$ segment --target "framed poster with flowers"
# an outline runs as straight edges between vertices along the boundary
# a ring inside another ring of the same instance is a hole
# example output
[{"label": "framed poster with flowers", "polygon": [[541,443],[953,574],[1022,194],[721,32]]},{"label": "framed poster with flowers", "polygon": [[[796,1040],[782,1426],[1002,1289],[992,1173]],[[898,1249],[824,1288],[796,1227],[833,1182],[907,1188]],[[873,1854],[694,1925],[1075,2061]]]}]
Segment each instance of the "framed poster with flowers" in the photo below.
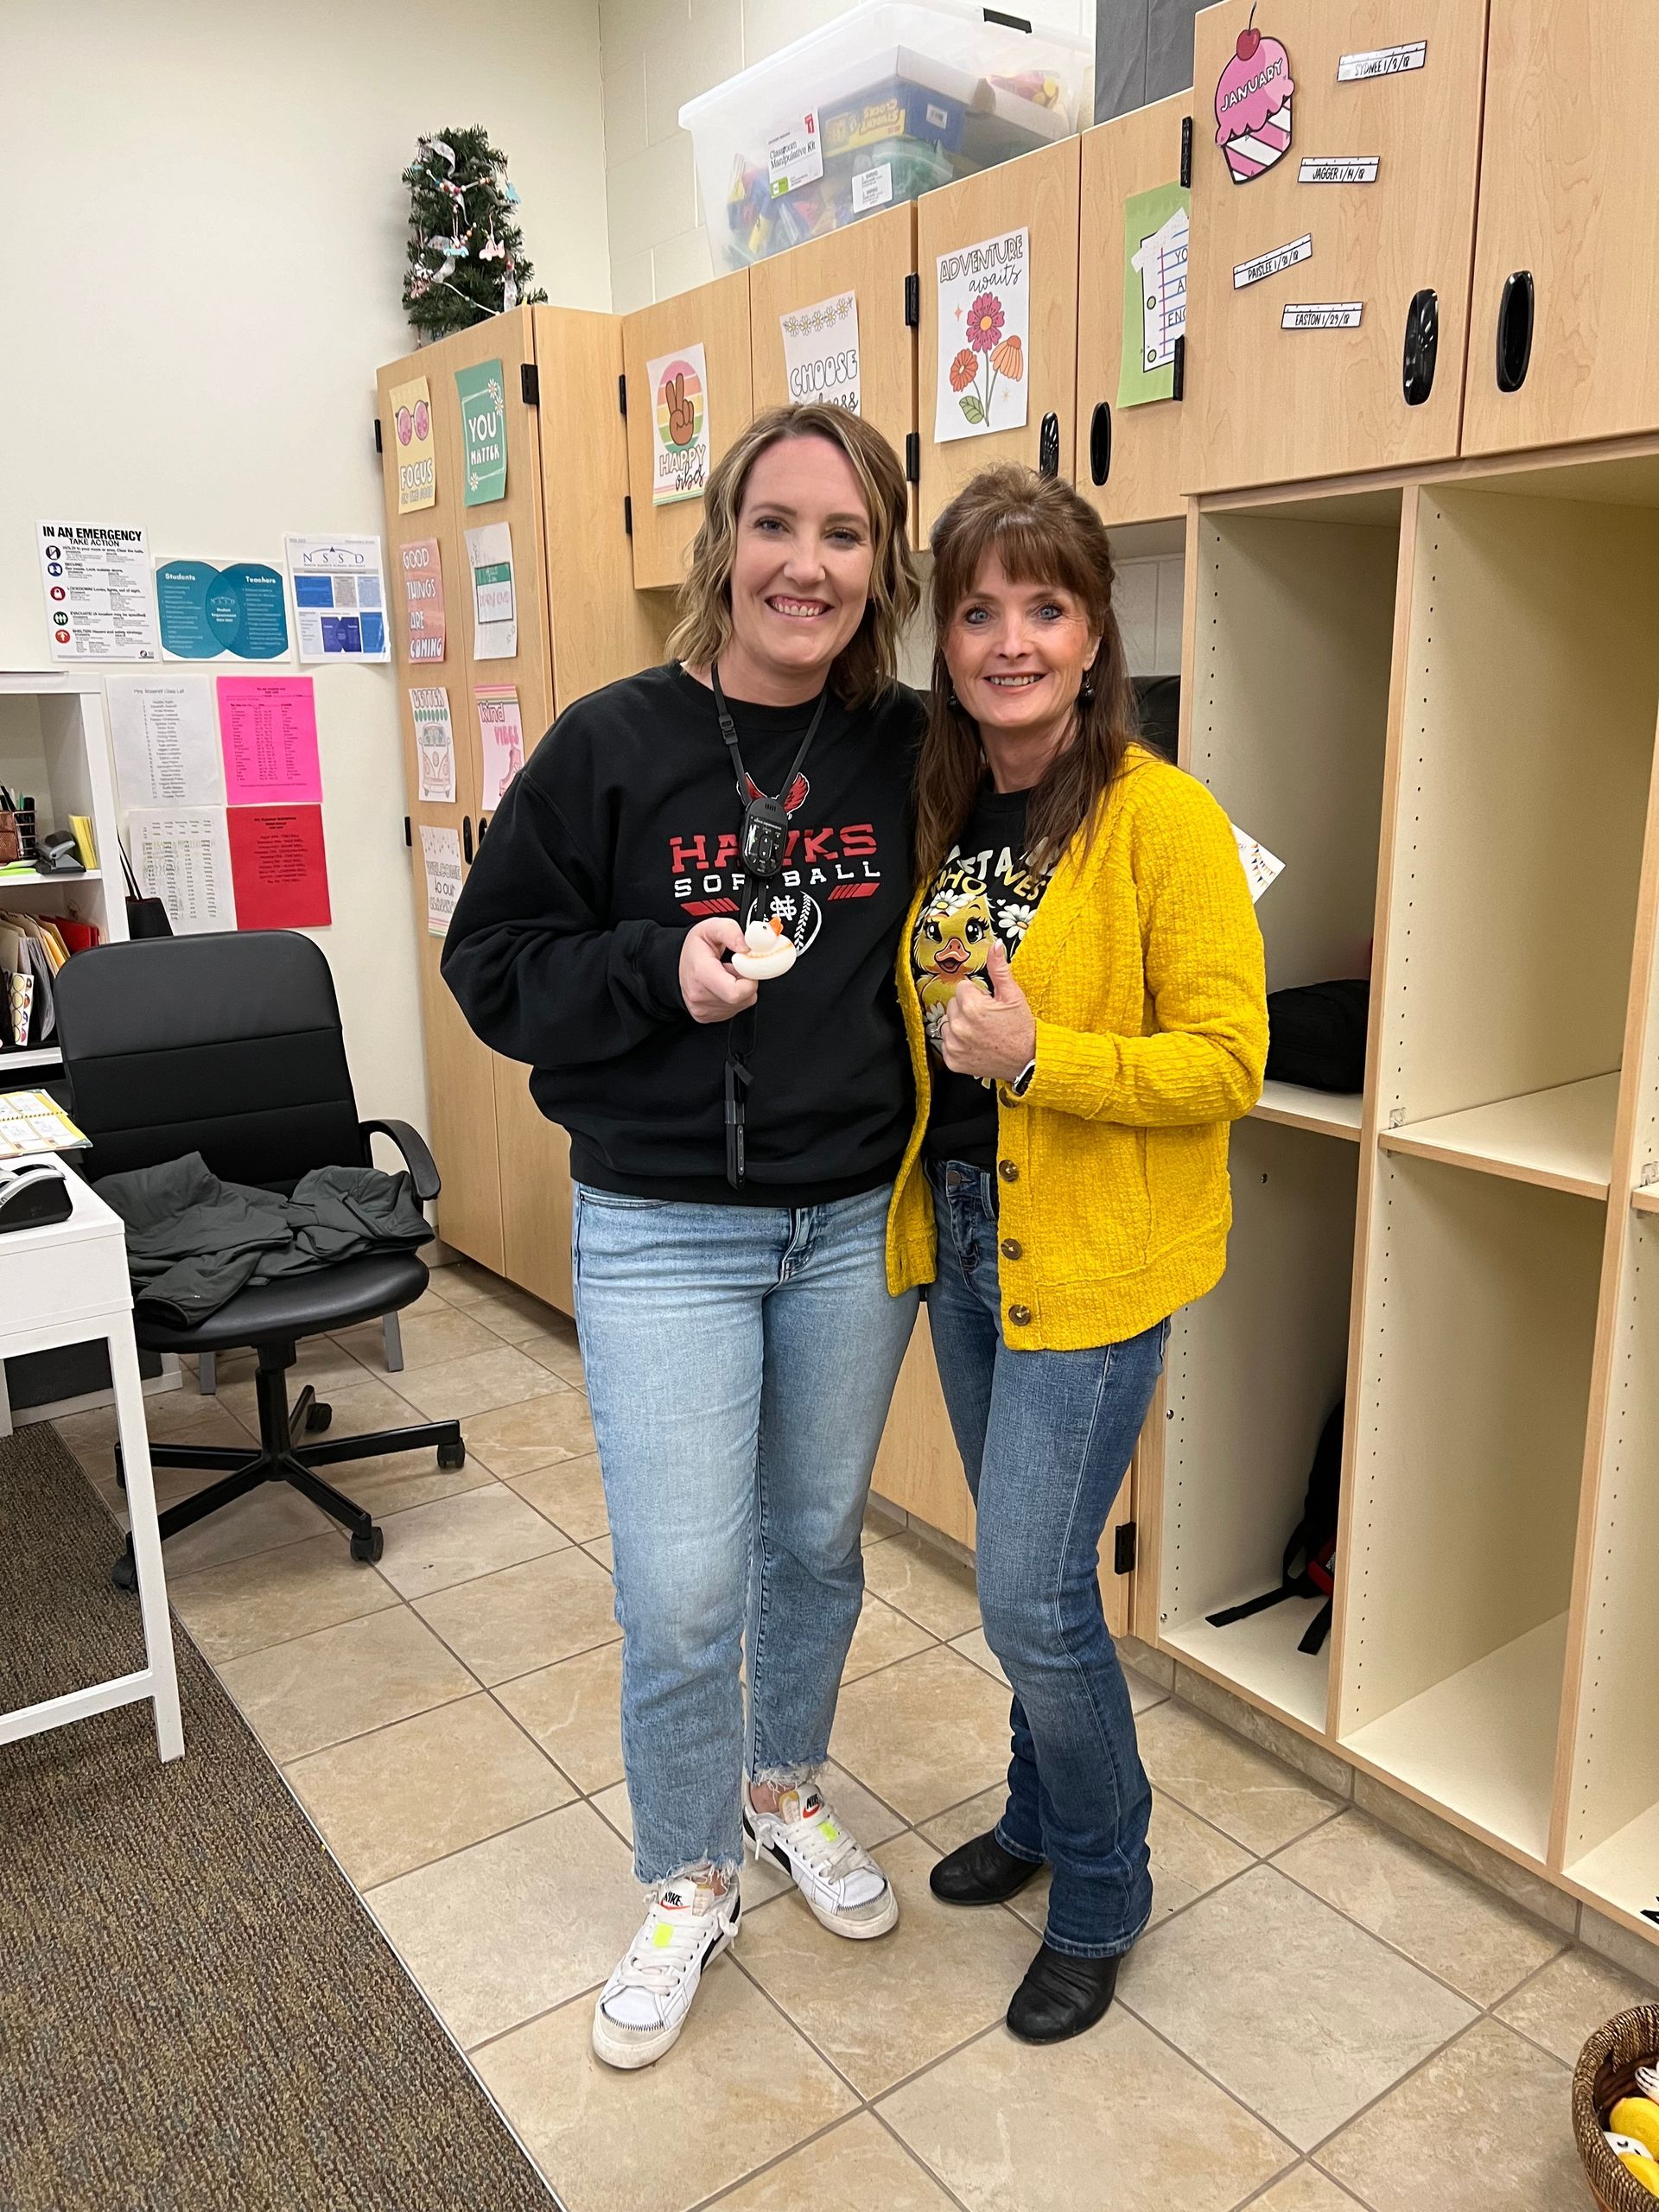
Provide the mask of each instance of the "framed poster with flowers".
[{"label": "framed poster with flowers", "polygon": [[1024,229],[938,256],[938,366],[934,439],[937,443],[1021,428],[1027,423],[1031,275],[1028,231]]}]

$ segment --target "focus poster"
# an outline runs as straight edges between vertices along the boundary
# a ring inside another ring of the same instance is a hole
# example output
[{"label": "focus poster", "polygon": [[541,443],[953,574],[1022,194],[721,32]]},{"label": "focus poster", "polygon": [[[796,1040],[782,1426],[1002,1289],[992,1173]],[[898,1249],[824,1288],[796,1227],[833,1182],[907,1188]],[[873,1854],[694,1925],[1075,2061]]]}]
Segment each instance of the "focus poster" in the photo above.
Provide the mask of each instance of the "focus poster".
[{"label": "focus poster", "polygon": [[423,377],[391,389],[396,462],[397,470],[399,515],[431,507],[435,505],[435,476],[432,435],[432,413],[427,379]]}]

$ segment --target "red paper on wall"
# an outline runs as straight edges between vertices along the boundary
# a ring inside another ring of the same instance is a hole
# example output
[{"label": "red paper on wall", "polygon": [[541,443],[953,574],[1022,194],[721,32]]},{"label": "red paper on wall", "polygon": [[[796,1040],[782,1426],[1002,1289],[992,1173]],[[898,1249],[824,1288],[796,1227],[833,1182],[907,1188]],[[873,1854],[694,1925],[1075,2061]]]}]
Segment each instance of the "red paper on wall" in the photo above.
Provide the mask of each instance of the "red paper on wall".
[{"label": "red paper on wall", "polygon": [[238,928],[326,927],[331,919],[321,806],[308,804],[286,807],[233,806],[227,810],[228,836]]}]

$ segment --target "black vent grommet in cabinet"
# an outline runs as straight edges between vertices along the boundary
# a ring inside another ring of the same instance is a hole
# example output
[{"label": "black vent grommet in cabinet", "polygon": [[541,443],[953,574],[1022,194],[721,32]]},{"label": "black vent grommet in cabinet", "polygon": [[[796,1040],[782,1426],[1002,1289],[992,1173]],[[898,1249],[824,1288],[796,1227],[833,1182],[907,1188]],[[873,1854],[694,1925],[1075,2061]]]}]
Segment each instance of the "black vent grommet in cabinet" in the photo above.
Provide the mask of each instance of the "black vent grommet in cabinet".
[{"label": "black vent grommet in cabinet", "polygon": [[1039,430],[1039,473],[1046,478],[1058,477],[1059,472],[1059,455],[1060,435],[1058,416],[1051,411],[1043,416]]},{"label": "black vent grommet in cabinet", "polygon": [[1535,297],[1533,273],[1524,270],[1513,272],[1505,281],[1497,321],[1496,376],[1498,390],[1508,394],[1521,389],[1529,372],[1535,323]]},{"label": "black vent grommet in cabinet", "polygon": [[1107,484],[1110,473],[1113,442],[1113,426],[1110,404],[1102,401],[1096,405],[1091,417],[1090,436],[1090,466],[1091,480],[1096,487]]},{"label": "black vent grommet in cabinet", "polygon": [[1428,399],[1433,391],[1438,348],[1438,298],[1433,289],[1424,288],[1413,296],[1406,321],[1402,361],[1402,390],[1407,406],[1420,406]]}]

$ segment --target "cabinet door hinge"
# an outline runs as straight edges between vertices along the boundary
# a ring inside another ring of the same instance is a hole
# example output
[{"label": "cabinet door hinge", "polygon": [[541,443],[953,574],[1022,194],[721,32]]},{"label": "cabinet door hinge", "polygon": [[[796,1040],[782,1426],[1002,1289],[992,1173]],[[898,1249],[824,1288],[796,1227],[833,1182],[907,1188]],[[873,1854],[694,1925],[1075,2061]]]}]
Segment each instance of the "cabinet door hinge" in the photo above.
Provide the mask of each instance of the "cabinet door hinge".
[{"label": "cabinet door hinge", "polygon": [[521,363],[520,373],[521,396],[524,404],[531,406],[539,406],[539,381],[537,365],[532,362]]},{"label": "cabinet door hinge", "polygon": [[906,276],[904,296],[904,318],[906,327],[919,328],[920,315],[920,283],[918,273],[912,272]]},{"label": "cabinet door hinge", "polygon": [[912,431],[906,435],[905,451],[905,471],[906,480],[912,485],[919,483],[921,446],[919,434]]},{"label": "cabinet door hinge", "polygon": [[626,421],[628,412],[626,374],[619,373],[617,382],[619,412]]},{"label": "cabinet door hinge", "polygon": [[376,416],[373,424],[375,449],[378,454],[382,454],[384,450],[380,417]]},{"label": "cabinet door hinge", "polygon": [[1184,188],[1190,188],[1192,182],[1192,173],[1193,136],[1192,118],[1189,116],[1182,118],[1179,183]]},{"label": "cabinet door hinge", "polygon": [[1186,340],[1185,333],[1175,340],[1173,350],[1172,397],[1176,401],[1185,400],[1185,370]]},{"label": "cabinet door hinge", "polygon": [[412,836],[410,816],[405,815],[404,818],[404,830],[406,847],[412,849]]},{"label": "cabinet door hinge", "polygon": [[631,495],[625,495],[623,502],[625,534],[631,538],[633,533],[632,503]]},{"label": "cabinet door hinge", "polygon": [[1136,1524],[1132,1521],[1119,1525],[1116,1530],[1114,1542],[1114,1573],[1118,1575],[1126,1575],[1134,1570],[1136,1559]]}]

